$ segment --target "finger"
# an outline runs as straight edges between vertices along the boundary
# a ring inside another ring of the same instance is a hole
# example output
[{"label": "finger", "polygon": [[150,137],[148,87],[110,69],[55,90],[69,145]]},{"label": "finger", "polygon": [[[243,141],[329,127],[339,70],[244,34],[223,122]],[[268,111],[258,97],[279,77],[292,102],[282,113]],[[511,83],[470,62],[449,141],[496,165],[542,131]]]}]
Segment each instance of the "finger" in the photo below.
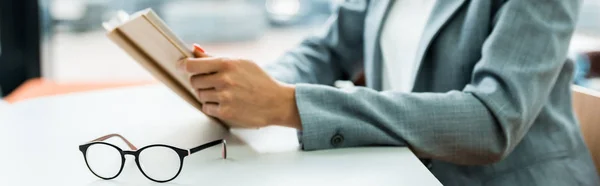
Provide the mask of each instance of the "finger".
[{"label": "finger", "polygon": [[214,89],[206,89],[202,90],[198,90],[197,93],[199,99],[203,104],[212,103],[217,103],[217,104],[221,102],[220,96],[218,92]]},{"label": "finger", "polygon": [[206,57],[210,57],[201,46],[197,44],[193,44],[194,49],[193,54],[194,52],[195,57],[200,58]]},{"label": "finger", "polygon": [[221,76],[223,75],[220,73],[213,73],[211,74],[200,74],[191,76],[190,81],[191,84],[193,88],[198,89],[215,89],[223,87],[223,82]]},{"label": "finger", "polygon": [[183,65],[183,69],[187,72],[193,75],[200,74],[206,74],[221,71],[224,67],[227,60],[226,60],[222,58],[208,57],[204,57],[206,58],[190,58],[184,59]]},{"label": "finger", "polygon": [[207,103],[202,105],[202,112],[210,116],[217,117],[218,119],[219,115],[219,105],[214,103]]}]

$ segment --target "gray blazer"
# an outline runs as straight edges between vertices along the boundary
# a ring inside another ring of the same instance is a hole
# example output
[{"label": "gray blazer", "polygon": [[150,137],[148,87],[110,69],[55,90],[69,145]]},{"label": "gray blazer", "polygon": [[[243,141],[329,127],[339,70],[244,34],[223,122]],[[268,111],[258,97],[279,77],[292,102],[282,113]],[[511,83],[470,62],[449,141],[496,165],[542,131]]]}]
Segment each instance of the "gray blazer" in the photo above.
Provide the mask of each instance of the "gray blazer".
[{"label": "gray blazer", "polygon": [[[424,32],[418,54],[419,70],[412,94],[381,90],[381,69],[382,59],[379,41],[381,29],[392,0],[346,0],[321,33],[307,39],[302,44],[279,59],[277,63],[265,67],[272,76],[281,81],[296,84],[296,99],[303,127],[301,138],[304,150],[311,150],[376,145],[409,146],[419,158],[431,159],[431,172],[445,185],[600,185],[599,179],[581,134],[571,106],[570,84],[572,79],[573,64],[565,58],[576,21],[581,0],[438,0]],[[357,77],[363,70],[366,75],[367,87],[337,89],[329,86],[337,80],[348,80]]]}]

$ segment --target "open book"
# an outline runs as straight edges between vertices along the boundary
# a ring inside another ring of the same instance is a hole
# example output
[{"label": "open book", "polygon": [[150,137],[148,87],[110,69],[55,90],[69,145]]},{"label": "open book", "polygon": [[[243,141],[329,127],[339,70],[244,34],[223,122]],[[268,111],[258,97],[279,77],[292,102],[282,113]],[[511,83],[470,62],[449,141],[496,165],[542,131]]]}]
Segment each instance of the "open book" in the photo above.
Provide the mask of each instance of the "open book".
[{"label": "open book", "polygon": [[107,31],[107,36],[115,43],[132,57],[155,77],[195,108],[201,110],[202,106],[195,93],[189,81],[189,75],[177,71],[177,61],[184,58],[193,57],[191,46],[186,46],[166,25],[151,8],[136,13],[131,16],[123,12],[119,12],[117,16],[108,22],[102,24]]}]

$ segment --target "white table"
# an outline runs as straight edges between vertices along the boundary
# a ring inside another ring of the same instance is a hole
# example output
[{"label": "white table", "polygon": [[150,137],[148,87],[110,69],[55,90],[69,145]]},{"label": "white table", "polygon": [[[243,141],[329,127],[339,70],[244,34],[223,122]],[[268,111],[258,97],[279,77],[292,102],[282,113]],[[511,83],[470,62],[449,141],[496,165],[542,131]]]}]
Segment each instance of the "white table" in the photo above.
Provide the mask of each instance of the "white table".
[{"label": "white table", "polygon": [[[139,147],[155,143],[163,143],[183,148],[189,148],[219,137],[221,132],[207,132],[220,130],[220,126],[188,105],[165,87],[158,85],[71,94],[24,101],[12,105],[0,112],[0,163],[0,185],[161,185],[146,179],[139,171],[132,158],[128,157],[123,173],[114,180],[108,181],[98,179],[90,173],[77,146],[96,137],[115,132],[123,135]],[[182,171],[178,178],[169,183],[179,185],[361,185],[441,185],[436,179],[407,148],[380,147],[339,149],[307,152],[299,151],[295,130],[278,127],[269,127],[261,130],[233,130],[228,138],[233,142],[228,144],[229,158],[225,160],[219,158],[219,148],[212,148],[186,157]]]},{"label": "white table", "polygon": [[6,102],[2,100],[0,100],[0,112],[1,114],[2,110],[7,109],[9,108],[7,107],[11,106]]}]

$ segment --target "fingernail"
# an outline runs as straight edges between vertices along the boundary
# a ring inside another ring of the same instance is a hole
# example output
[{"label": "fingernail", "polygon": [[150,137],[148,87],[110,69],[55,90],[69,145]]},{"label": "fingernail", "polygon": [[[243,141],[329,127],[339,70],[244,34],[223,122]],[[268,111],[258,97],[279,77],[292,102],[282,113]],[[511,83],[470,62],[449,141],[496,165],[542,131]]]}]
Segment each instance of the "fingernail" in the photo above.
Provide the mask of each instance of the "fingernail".
[{"label": "fingernail", "polygon": [[194,50],[201,51],[199,52],[206,53],[199,44],[193,44]]}]

